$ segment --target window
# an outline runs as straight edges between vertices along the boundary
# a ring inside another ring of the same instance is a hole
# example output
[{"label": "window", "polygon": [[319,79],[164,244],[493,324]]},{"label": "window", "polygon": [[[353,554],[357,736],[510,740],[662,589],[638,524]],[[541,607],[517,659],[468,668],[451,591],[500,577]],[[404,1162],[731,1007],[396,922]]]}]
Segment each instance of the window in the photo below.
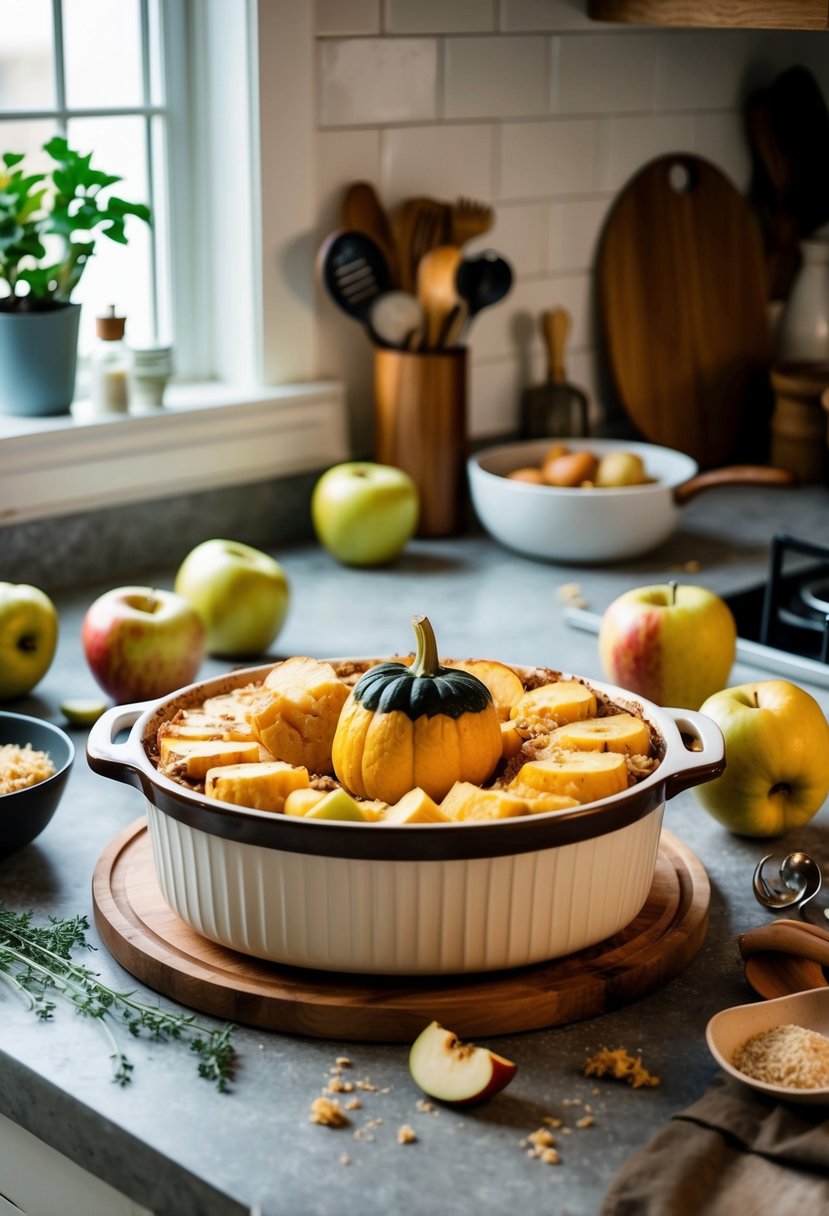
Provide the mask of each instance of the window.
[{"label": "window", "polygon": [[26,153],[26,166],[38,172],[51,163],[41,147],[56,132],[66,137],[73,148],[93,155],[93,165],[123,178],[116,190],[131,201],[150,203],[154,226],[127,220],[128,245],[120,246],[98,235],[95,254],[72,298],[82,305],[79,349],[82,357],[94,341],[94,319],[112,302],[128,320],[128,339],[136,346],[174,341],[171,305],[170,252],[168,213],[167,147],[171,117],[162,74],[162,8],[158,0],[0,0],[0,150]]},{"label": "window", "polygon": [[142,223],[130,225],[126,250],[102,238],[73,298],[86,304],[85,339],[88,343],[96,312],[113,301],[128,316],[127,341],[172,340],[180,384],[169,394],[168,409],[118,422],[0,417],[0,529],[17,522],[194,490],[206,490],[319,469],[350,456],[344,386],[316,379],[313,258],[313,4],[308,0],[0,0],[0,148],[35,152],[57,130],[100,157],[101,168],[124,175],[123,196],[152,205],[155,223],[151,234]]}]

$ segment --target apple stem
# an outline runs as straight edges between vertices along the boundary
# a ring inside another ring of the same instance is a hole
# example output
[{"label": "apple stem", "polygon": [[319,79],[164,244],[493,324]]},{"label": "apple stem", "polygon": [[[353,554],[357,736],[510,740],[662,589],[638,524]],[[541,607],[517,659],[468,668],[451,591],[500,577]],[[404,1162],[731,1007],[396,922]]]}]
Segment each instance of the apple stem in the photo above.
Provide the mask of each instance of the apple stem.
[{"label": "apple stem", "polygon": [[670,605],[674,606],[676,602],[676,597],[678,585],[677,580],[669,580],[670,600]]}]

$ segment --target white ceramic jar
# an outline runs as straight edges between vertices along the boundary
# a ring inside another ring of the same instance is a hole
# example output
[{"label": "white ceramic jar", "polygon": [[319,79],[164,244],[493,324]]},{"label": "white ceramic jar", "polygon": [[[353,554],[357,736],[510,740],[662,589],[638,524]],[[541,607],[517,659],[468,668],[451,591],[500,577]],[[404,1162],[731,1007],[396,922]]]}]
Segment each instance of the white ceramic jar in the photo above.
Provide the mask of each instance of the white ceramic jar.
[{"label": "white ceramic jar", "polygon": [[776,354],[778,362],[829,363],[829,232],[822,230],[815,237],[801,242],[802,264],[781,314],[776,337]]}]

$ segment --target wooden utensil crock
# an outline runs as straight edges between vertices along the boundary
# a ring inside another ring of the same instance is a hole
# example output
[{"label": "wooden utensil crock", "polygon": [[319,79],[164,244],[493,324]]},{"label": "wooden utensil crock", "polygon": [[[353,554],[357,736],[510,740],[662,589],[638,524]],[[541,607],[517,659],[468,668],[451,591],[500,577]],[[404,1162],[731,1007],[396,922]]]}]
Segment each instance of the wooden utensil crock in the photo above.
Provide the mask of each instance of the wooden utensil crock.
[{"label": "wooden utensil crock", "polygon": [[468,354],[465,348],[421,353],[386,349],[376,349],[374,368],[375,404],[375,444],[377,461],[398,467],[409,473],[417,485],[420,497],[420,517],[417,535],[436,537],[454,534],[461,530],[464,520],[464,472],[466,456],[466,430]]}]

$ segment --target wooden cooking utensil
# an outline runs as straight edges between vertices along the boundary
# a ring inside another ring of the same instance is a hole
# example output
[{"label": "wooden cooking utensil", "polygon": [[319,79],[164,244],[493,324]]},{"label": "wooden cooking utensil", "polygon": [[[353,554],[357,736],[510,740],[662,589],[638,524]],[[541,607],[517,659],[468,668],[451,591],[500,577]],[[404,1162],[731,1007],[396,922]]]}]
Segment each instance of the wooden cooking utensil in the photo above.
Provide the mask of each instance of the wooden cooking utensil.
[{"label": "wooden cooking utensil", "polygon": [[423,256],[431,250],[450,241],[451,206],[429,197],[418,197],[406,201],[399,210],[395,223],[399,253],[400,283],[404,290],[416,290],[418,265]]},{"label": "wooden cooking utensil", "polygon": [[526,438],[537,438],[547,436],[564,436],[579,437],[588,435],[588,403],[586,394],[581,389],[567,382],[564,358],[564,349],[572,324],[571,316],[567,310],[559,307],[544,312],[540,319],[541,334],[545,344],[548,362],[548,377],[546,383],[525,389],[521,401],[522,434]]},{"label": "wooden cooking utensil", "polygon": [[425,253],[419,262],[417,270],[417,295],[425,315],[426,346],[431,350],[440,347],[445,327],[460,299],[456,285],[456,278],[461,258],[461,251],[455,245],[442,245]]},{"label": "wooden cooking utensil", "polygon": [[385,256],[389,268],[392,285],[396,285],[399,276],[398,267],[397,247],[389,218],[372,184],[365,181],[357,181],[347,187],[343,199],[341,211],[343,229],[354,230],[367,234],[379,247]]},{"label": "wooden cooking utensil", "polygon": [[450,230],[451,243],[459,246],[486,233],[493,227],[494,213],[492,206],[470,199],[460,198],[451,207]]},{"label": "wooden cooking utensil", "polygon": [[765,460],[771,396],[768,378],[770,343],[765,307],[767,297],[762,243],[744,199],[717,167],[695,156],[679,154],[659,157],[638,172],[614,202],[603,233],[597,262],[599,306],[609,369],[620,403],[646,439],[688,453],[705,469],[736,457]]},{"label": "wooden cooking utensil", "polygon": [[823,967],[829,967],[829,933],[807,922],[784,919],[780,919],[748,931],[738,938],[739,949],[746,962],[745,971],[747,981],[755,992],[767,999],[813,988],[829,986]]}]

